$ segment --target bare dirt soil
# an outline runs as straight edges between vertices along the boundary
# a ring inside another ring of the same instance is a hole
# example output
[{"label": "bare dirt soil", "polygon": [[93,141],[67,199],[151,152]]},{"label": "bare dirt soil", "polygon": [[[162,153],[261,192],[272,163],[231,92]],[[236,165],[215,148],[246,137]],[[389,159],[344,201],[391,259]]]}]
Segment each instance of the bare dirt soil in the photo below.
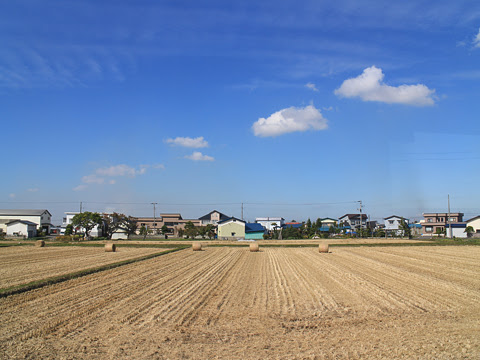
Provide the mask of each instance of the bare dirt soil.
[{"label": "bare dirt soil", "polygon": [[167,250],[168,249],[138,248],[117,248],[116,252],[106,253],[103,247],[46,247],[42,248],[27,246],[10,247],[0,248],[0,288],[4,288],[56,276],[117,262]]},{"label": "bare dirt soil", "polygon": [[478,359],[480,355],[480,247],[451,247],[333,248],[330,254],[320,254],[315,248],[265,248],[254,254],[243,248],[208,248],[204,251],[194,252],[189,249],[21,294],[0,299],[0,358],[39,359],[288,359]]}]

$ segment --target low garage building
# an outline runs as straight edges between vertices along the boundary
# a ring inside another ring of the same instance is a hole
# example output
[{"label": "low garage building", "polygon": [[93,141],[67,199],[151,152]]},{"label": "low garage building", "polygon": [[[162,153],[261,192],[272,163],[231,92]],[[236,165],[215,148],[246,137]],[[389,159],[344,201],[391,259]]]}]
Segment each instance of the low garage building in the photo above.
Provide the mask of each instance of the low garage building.
[{"label": "low garage building", "polygon": [[233,217],[228,219],[218,222],[218,239],[228,239],[232,240],[239,239],[245,239],[245,226],[246,222],[242,220]]},{"label": "low garage building", "polygon": [[32,238],[36,236],[36,234],[37,224],[29,221],[23,220],[16,220],[6,223],[7,227],[7,236],[24,236],[27,238]]},{"label": "low garage building", "polygon": [[261,224],[257,223],[246,223],[245,226],[245,239],[248,240],[262,240],[265,232],[265,229]]}]

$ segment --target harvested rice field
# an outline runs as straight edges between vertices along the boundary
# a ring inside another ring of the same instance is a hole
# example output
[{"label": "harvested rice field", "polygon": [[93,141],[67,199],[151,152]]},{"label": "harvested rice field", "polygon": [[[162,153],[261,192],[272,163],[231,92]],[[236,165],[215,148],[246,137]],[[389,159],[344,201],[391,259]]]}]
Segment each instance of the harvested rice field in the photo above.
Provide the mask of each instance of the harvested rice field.
[{"label": "harvested rice field", "polygon": [[140,248],[117,248],[116,252],[106,253],[104,247],[47,247],[41,248],[29,246],[11,247],[0,248],[0,288],[5,288],[47,278],[74,272],[121,261],[140,257],[146,255],[163,251],[168,249]]},{"label": "harvested rice field", "polygon": [[320,254],[316,248],[260,248],[260,252],[250,252],[248,248],[209,248],[196,252],[189,249],[20,294],[0,299],[0,358],[25,359],[259,359],[480,359],[480,247],[418,247],[332,248],[330,253]]}]

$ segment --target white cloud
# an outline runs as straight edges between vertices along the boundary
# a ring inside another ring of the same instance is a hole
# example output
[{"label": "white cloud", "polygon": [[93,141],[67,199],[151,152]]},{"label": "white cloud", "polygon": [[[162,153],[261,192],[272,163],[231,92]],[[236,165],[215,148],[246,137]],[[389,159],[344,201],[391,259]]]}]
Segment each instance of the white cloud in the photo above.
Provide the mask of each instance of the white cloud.
[{"label": "white cloud", "polygon": [[325,111],[332,111],[333,109],[333,107],[331,106],[327,107],[323,107],[322,109]]},{"label": "white cloud", "polygon": [[16,195],[15,193],[11,193],[10,192],[9,197],[13,199],[14,197],[15,199]]},{"label": "white cloud", "polygon": [[255,136],[264,137],[272,136],[273,137],[292,132],[303,132],[309,130],[324,130],[328,128],[327,120],[322,116],[321,112],[312,105],[310,105],[303,108],[292,107],[284,109],[274,113],[267,118],[261,118],[253,124],[252,128],[254,132]]},{"label": "white cloud", "polygon": [[479,27],[479,31],[475,38],[474,37],[473,43],[474,47],[479,48],[480,48],[480,29]]},{"label": "white cloud", "polygon": [[39,188],[30,188],[26,190],[29,192],[38,192],[39,190]]},{"label": "white cloud", "polygon": [[187,137],[176,137],[175,139],[171,138],[166,140],[166,143],[174,145],[192,148],[202,148],[207,147],[209,146],[207,141],[202,137],[193,138]]},{"label": "white cloud", "polygon": [[103,184],[105,181],[105,179],[97,176],[98,175],[93,174],[91,175],[83,176],[82,178],[82,182],[89,184],[94,183],[99,184]]},{"label": "white cloud", "polygon": [[362,74],[355,78],[345,80],[339,88],[334,91],[337,96],[350,98],[355,97],[359,97],[364,101],[375,101],[389,103],[394,103],[418,106],[426,106],[433,105],[435,102],[433,98],[435,91],[422,84],[412,85],[401,85],[397,87],[390,86],[383,83],[384,74],[380,68],[374,66],[364,69]]},{"label": "white cloud", "polygon": [[320,91],[316,88],[315,84],[312,83],[308,83],[304,86],[316,92]]},{"label": "white cloud", "polygon": [[195,161],[214,161],[214,158],[210,156],[206,155],[204,155],[200,152],[196,151],[189,155],[185,156],[185,158]]},{"label": "white cloud", "polygon": [[104,168],[100,168],[96,170],[96,174],[103,176],[108,176],[112,177],[119,176],[124,176],[135,177],[135,175],[139,174],[143,174],[144,172],[143,168],[142,167],[139,171],[134,168],[124,164],[119,164],[121,165],[116,165]]},{"label": "white cloud", "polygon": [[84,184],[80,184],[82,185],[79,185],[71,190],[75,191],[82,191],[86,189],[87,187],[88,186]]}]

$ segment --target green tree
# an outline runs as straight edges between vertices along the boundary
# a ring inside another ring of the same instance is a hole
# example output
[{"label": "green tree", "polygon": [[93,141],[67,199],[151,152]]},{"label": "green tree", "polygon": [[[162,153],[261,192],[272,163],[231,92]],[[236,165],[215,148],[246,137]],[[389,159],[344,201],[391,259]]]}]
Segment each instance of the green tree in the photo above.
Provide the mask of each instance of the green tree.
[{"label": "green tree", "polygon": [[84,213],[77,214],[73,217],[72,222],[73,227],[82,227],[85,233],[85,237],[89,238],[90,231],[96,226],[100,226],[102,223],[102,219],[101,215],[95,212],[82,212]]},{"label": "green tree", "polygon": [[464,232],[467,233],[467,237],[470,238],[475,231],[473,227],[471,226],[467,226]]},{"label": "green tree", "polygon": [[310,219],[311,218],[308,218],[306,224],[306,226],[309,230],[312,226],[312,223]]},{"label": "green tree", "polygon": [[165,223],[161,228],[161,232],[164,236],[165,235],[169,233],[169,229],[167,225]]},{"label": "green tree", "polygon": [[215,237],[215,229],[213,225],[211,224],[207,224],[206,227],[206,233],[209,239],[211,239]]},{"label": "green tree", "polygon": [[68,236],[73,234],[73,226],[72,224],[68,224],[65,229],[65,235]]},{"label": "green tree", "polygon": [[322,227],[322,223],[320,218],[317,218],[316,222],[315,223],[315,228],[318,229]]},{"label": "green tree", "polygon": [[437,226],[435,234],[439,237],[443,234],[444,234],[444,230],[442,228],[438,227]]},{"label": "green tree", "polygon": [[142,235],[143,235],[143,239],[144,241],[146,237],[148,233],[148,232],[147,228],[143,225],[142,225],[139,231],[139,234]]},{"label": "green tree", "polygon": [[207,230],[206,226],[198,226],[200,227],[196,227],[197,234],[201,236],[203,240],[204,238],[205,240],[205,236],[207,235]]},{"label": "green tree", "polygon": [[119,230],[124,230],[127,234],[131,235],[135,233],[137,229],[137,223],[135,218],[130,216],[126,216],[125,214],[115,212],[111,214],[103,214],[103,220],[105,236],[111,238],[113,234]]},{"label": "green tree", "polygon": [[406,236],[411,237],[411,230],[407,223],[402,216],[400,223],[399,228],[400,229],[402,233],[402,237]]},{"label": "green tree", "polygon": [[197,234],[197,231],[195,227],[191,221],[188,221],[185,225],[185,236],[186,234],[188,239],[190,236],[193,240]]}]

